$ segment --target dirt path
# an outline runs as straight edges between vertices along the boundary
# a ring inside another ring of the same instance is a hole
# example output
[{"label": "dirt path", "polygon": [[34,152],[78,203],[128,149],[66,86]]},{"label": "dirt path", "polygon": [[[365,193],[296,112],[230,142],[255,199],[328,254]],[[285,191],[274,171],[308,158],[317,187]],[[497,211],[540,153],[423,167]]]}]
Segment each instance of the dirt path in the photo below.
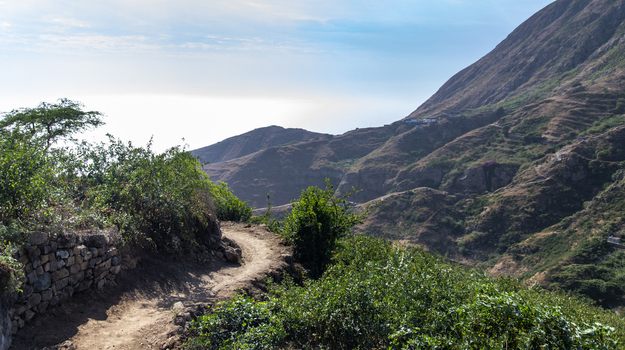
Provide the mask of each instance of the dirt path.
[{"label": "dirt path", "polygon": [[285,267],[284,254],[289,254],[288,248],[280,245],[277,236],[262,227],[231,223],[223,223],[222,228],[224,236],[233,240],[242,248],[243,262],[238,264],[224,262],[205,264],[156,260],[152,258],[143,258],[140,266],[123,274],[118,281],[119,287],[87,295],[76,295],[73,300],[56,308],[48,315],[37,317],[15,335],[13,349],[32,349],[50,347],[56,344],[64,344],[58,349],[159,349],[174,348],[178,339],[177,334],[181,327],[175,324],[173,306],[177,302],[182,302],[184,306],[193,308],[228,298],[241,289],[253,289],[256,282],[267,274]]}]

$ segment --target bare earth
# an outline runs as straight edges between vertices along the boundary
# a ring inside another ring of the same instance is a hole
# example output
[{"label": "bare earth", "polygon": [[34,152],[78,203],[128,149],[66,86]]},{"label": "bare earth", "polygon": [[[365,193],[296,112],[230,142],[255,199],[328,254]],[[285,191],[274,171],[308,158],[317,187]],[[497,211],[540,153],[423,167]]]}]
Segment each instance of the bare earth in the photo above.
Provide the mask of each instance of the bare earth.
[{"label": "bare earth", "polygon": [[125,271],[117,280],[118,286],[99,292],[75,294],[73,300],[56,307],[44,316],[38,316],[14,336],[12,349],[41,349],[45,347],[63,349],[172,349],[180,345],[179,332],[182,328],[174,323],[175,312],[171,309],[174,303],[181,302],[186,306],[209,304],[228,298],[241,289],[250,290],[266,275],[285,268],[284,255],[290,255],[289,248],[280,244],[278,237],[263,227],[232,223],[222,223],[222,231],[225,236],[235,241],[242,249],[243,260],[241,264],[218,262],[203,264],[178,261],[165,261],[147,257],[143,258],[137,268]]}]

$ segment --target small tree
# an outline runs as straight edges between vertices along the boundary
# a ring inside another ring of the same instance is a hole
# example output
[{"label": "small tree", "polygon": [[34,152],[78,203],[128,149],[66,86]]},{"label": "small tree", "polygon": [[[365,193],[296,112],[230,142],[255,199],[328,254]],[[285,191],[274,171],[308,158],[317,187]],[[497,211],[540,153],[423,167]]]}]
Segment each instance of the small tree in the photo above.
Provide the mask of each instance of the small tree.
[{"label": "small tree", "polygon": [[52,104],[44,102],[40,103],[38,107],[34,108],[24,108],[6,113],[0,123],[0,128],[4,134],[10,131],[18,131],[24,133],[33,139],[39,140],[45,145],[45,149],[48,150],[52,144],[60,139],[66,139],[73,140],[71,135],[105,124],[101,119],[102,113],[95,111],[82,111],[84,106],[80,103],[62,97],[57,104]]},{"label": "small tree", "polygon": [[322,190],[316,187],[310,187],[303,191],[298,201],[292,203],[293,209],[285,219],[281,231],[282,236],[293,245],[295,258],[309,269],[311,277],[316,278],[321,275],[330,261],[332,252],[335,248],[338,240],[346,236],[354,225],[361,223],[367,212],[358,215],[347,213],[349,206],[345,198],[354,193],[352,191],[341,197],[336,197],[333,186],[326,179],[326,189]]}]

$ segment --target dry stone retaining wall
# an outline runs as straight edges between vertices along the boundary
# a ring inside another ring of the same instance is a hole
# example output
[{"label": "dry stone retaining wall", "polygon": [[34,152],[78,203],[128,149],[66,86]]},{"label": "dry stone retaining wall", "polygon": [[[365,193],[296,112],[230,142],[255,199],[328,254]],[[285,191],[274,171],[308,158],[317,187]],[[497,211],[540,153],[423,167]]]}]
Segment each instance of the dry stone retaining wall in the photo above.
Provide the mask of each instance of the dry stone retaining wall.
[{"label": "dry stone retaining wall", "polygon": [[[44,313],[50,307],[58,304],[71,298],[74,293],[84,291],[90,288],[101,288],[113,282],[115,277],[121,270],[120,259],[117,248],[109,243],[106,236],[99,234],[82,235],[68,234],[49,237],[46,233],[36,232],[31,235],[30,242],[22,247],[16,254],[18,261],[24,265],[25,278],[21,287],[22,292],[14,296],[14,303],[7,313],[0,316],[2,320],[2,335],[8,338],[38,313]],[[9,347],[1,342],[0,346],[2,350]]]}]

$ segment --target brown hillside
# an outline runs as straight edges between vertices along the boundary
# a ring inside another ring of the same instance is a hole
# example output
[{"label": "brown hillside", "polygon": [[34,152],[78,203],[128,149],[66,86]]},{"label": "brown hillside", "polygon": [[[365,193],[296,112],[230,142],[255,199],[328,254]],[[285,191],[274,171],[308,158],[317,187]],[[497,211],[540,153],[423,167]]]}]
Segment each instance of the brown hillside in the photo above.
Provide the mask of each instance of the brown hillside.
[{"label": "brown hillside", "polygon": [[623,47],[621,38],[624,32],[625,6],[624,1],[606,0],[561,0],[553,3],[530,18],[515,30],[491,52],[474,64],[458,73],[442,86],[438,92],[406,118],[412,119],[428,115],[437,115],[484,107],[502,102],[527,103],[558,94],[558,88],[574,80],[585,81],[622,75],[624,63],[622,59]]},{"label": "brown hillside", "polygon": [[216,163],[242,157],[260,150],[277,146],[320,138],[323,139],[331,136],[330,135],[311,132],[303,129],[287,129],[277,126],[269,126],[251,131],[244,134],[229,138],[218,143],[191,151],[192,155],[200,158],[202,162]]}]

